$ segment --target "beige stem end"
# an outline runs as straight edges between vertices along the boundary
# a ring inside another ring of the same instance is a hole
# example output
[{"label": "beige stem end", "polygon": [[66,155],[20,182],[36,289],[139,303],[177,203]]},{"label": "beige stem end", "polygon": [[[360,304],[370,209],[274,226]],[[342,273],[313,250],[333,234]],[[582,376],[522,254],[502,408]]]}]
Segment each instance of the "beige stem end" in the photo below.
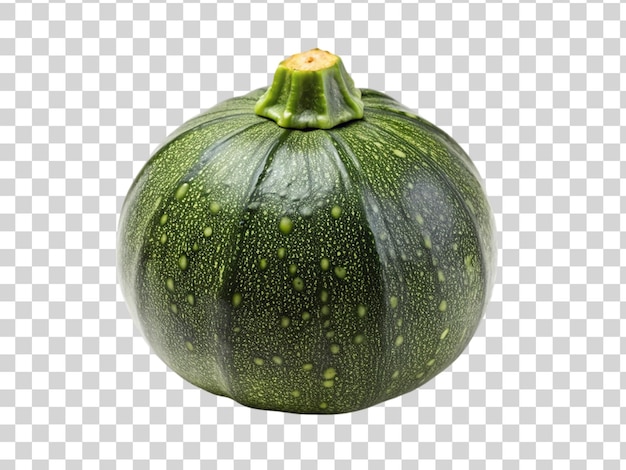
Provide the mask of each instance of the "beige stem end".
[{"label": "beige stem end", "polygon": [[315,48],[305,52],[295,54],[284,60],[281,65],[292,70],[303,71],[316,71],[332,67],[337,62],[338,57],[332,53]]}]

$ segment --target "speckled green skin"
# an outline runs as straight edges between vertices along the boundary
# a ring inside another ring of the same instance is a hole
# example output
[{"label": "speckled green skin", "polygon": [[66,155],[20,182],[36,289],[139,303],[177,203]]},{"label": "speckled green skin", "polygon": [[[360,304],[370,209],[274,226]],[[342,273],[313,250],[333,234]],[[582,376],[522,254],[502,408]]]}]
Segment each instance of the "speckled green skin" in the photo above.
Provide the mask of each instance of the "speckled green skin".
[{"label": "speckled green skin", "polygon": [[418,388],[452,363],[468,344],[480,321],[493,284],[496,260],[493,219],[474,164],[451,138],[386,95],[363,89],[364,118],[327,130],[289,130],[252,112],[264,88],[241,97],[228,100],[186,123],[159,148],[135,180],[122,208],[118,237],[119,280],[133,318],[158,356],[184,379],[204,389],[252,407],[300,413],[341,413],[365,408]]}]

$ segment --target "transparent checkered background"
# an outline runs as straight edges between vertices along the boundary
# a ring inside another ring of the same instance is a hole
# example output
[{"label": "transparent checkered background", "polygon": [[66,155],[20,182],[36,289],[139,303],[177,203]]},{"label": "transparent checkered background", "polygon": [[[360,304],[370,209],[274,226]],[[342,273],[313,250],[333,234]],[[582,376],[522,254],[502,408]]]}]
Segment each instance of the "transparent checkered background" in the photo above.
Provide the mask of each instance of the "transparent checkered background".
[{"label": "transparent checkered background", "polygon": [[[617,1],[596,2],[416,3],[270,3],[56,2],[19,3],[0,2],[0,454],[1,469],[315,469],[479,469],[623,469],[626,456],[625,302],[626,218],[625,112],[626,102],[626,8]],[[421,389],[361,412],[334,416],[304,416],[252,410],[188,385],[153,356],[131,321],[115,279],[116,218],[132,180],[159,142],[187,119],[229,97],[266,85],[280,59],[314,46],[341,54],[357,85],[385,91],[453,135],[470,154],[484,178],[500,232],[498,281],[484,320],[467,350],[451,367]]]}]

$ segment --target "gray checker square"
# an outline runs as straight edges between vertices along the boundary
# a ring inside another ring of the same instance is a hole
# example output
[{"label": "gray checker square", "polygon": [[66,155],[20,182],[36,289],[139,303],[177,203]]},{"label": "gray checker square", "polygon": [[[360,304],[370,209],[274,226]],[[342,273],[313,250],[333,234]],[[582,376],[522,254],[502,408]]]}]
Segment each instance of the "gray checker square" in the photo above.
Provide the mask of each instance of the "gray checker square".
[{"label": "gray checker square", "polygon": [[[378,469],[401,470],[418,469],[623,469],[626,458],[626,306],[626,151],[626,60],[626,7],[618,2],[347,2],[311,2],[5,2],[0,4],[0,456],[0,469]],[[135,330],[116,282],[115,258],[116,224],[122,202],[131,182],[156,146],[182,122],[225,99],[268,84],[280,59],[315,46],[340,54],[357,85],[387,92],[452,135],[471,156],[483,177],[498,226],[499,270],[490,305],[472,343],[451,367],[420,389],[361,412],[334,416],[296,415],[253,410],[194,388],[165,367]]]}]

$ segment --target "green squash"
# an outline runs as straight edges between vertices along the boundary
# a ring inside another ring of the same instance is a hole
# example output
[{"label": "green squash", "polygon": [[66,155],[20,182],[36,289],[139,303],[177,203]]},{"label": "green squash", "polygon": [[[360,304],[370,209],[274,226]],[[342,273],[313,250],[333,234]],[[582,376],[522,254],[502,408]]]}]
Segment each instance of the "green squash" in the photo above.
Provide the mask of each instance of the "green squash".
[{"label": "green squash", "polygon": [[157,355],[185,380],[214,394],[223,395],[251,407],[299,413],[340,413],[362,409],[416,389],[450,365],[467,346],[481,319],[493,285],[496,261],[493,218],[476,169],[464,151],[448,135],[380,91],[356,89],[337,56],[315,49],[282,61],[271,87],[225,101],[183,125],[159,147],[134,181],[122,208],[118,234],[118,267],[120,283],[132,317]]}]

